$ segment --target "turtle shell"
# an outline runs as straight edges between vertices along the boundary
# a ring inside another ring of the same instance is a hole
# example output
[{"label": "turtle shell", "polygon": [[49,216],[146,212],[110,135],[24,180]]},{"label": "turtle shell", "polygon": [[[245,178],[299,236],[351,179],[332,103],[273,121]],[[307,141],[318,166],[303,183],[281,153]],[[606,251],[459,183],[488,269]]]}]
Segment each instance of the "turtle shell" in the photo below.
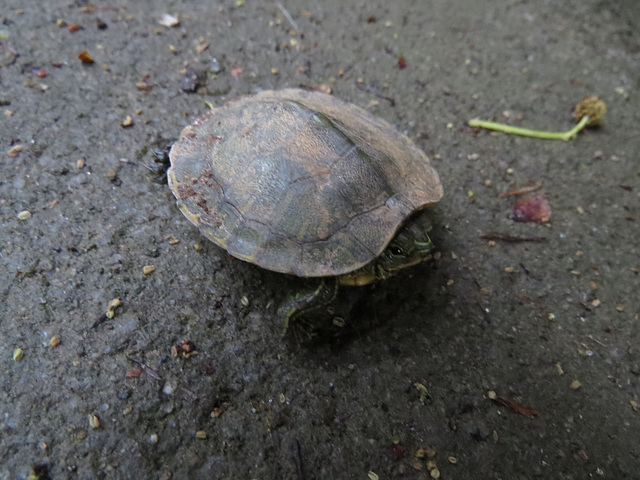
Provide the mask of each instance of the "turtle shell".
[{"label": "turtle shell", "polygon": [[171,167],[168,171],[168,182],[182,212],[209,239],[236,257],[270,270],[306,277],[332,276],[346,274],[362,267],[381,254],[405,219],[418,210],[436,202],[443,196],[443,190],[438,175],[423,152],[389,124],[358,107],[325,94],[295,89],[266,91],[234,101],[210,111],[184,129],[170,151]]}]

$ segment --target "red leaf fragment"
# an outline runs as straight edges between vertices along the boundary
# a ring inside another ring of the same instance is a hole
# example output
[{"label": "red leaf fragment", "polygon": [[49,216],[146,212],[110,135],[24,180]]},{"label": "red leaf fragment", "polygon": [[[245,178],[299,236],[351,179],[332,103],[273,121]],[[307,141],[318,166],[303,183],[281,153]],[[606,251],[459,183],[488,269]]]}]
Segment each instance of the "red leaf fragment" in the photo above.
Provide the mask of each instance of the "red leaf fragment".
[{"label": "red leaf fragment", "polygon": [[402,445],[393,443],[390,447],[390,451],[392,456],[394,460],[400,460],[406,457],[406,453],[405,449]]},{"label": "red leaf fragment", "polygon": [[404,56],[400,56],[398,59],[398,68],[401,70],[406,69],[408,65],[407,61]]},{"label": "red leaf fragment", "polygon": [[68,27],[69,32],[74,33],[84,28],[80,25],[76,24],[73,24]]},{"label": "red leaf fragment", "polygon": [[113,11],[117,12],[126,7],[121,7],[106,5],[86,4],[81,7],[81,11],[85,13],[89,13],[97,11]]},{"label": "red leaf fragment", "polygon": [[153,369],[147,365],[145,363],[135,359],[131,358],[130,360],[134,363],[137,368],[139,368],[143,371],[148,375],[156,380],[161,381],[162,381],[162,377]]},{"label": "red leaf fragment", "polygon": [[82,51],[78,56],[78,57],[83,64],[93,64],[94,62],[93,58],[92,57],[87,51]]},{"label": "red leaf fragment", "polygon": [[532,222],[543,223],[549,220],[551,213],[549,204],[544,194],[540,193],[534,195],[528,196],[517,202],[513,209],[513,219],[517,222],[524,222],[522,223]]},{"label": "red leaf fragment", "polygon": [[138,367],[135,366],[130,368],[127,372],[125,376],[127,378],[139,378],[142,373],[142,369]]},{"label": "red leaf fragment", "polygon": [[537,413],[533,407],[529,406],[507,398],[496,396],[493,400],[503,405],[509,409],[514,412],[531,418],[536,417]]}]

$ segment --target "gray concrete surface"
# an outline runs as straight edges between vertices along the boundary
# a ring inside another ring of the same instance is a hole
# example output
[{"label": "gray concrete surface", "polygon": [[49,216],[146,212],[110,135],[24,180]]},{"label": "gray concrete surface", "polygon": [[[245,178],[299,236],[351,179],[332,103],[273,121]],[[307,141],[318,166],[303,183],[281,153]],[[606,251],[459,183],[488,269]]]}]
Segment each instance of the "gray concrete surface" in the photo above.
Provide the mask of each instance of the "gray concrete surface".
[{"label": "gray concrete surface", "polygon": [[[639,148],[640,4],[635,1],[474,0],[271,2],[260,1],[112,2],[5,0],[0,9],[0,478],[140,479],[145,478],[313,479],[430,478],[454,479],[640,479],[640,361]],[[154,163],[149,150],[171,139],[208,107],[250,92],[301,85],[331,85],[336,96],[360,105],[406,132],[432,157],[445,185],[445,198],[433,212],[437,258],[382,284],[342,294],[347,327],[311,346],[295,350],[281,341],[277,306],[299,284],[232,258],[202,238],[179,212],[166,185],[154,183],[144,164]],[[594,93],[606,101],[609,111],[601,126],[565,143],[472,132],[465,121],[478,116],[537,128],[570,129],[573,104]],[[517,224],[510,219],[514,200],[497,195],[532,182],[541,182],[552,211],[549,224]],[[477,235],[489,231],[548,238],[545,243],[490,243]],[[201,89],[188,95],[180,87],[187,63],[201,76]],[[490,393],[536,409],[532,419],[488,398]],[[199,354],[172,359],[171,347],[192,340]],[[91,328],[114,297],[123,301],[115,316]],[[179,16],[179,27],[158,24],[163,12]],[[88,51],[96,63],[82,65],[77,55]],[[155,265],[155,273],[143,274],[144,265]],[[215,74],[214,56],[224,70]],[[134,126],[120,126],[131,115]]]}]

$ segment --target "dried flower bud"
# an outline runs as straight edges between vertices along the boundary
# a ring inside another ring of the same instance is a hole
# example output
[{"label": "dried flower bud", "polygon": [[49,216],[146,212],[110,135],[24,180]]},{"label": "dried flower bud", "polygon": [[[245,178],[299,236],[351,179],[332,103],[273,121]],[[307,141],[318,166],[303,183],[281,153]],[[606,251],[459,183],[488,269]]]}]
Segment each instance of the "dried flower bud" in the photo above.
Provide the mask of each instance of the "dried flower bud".
[{"label": "dried flower bud", "polygon": [[606,104],[601,100],[596,97],[586,97],[576,105],[573,114],[573,116],[576,121],[580,121],[585,116],[589,116],[588,126],[593,126],[599,124],[607,111]]}]

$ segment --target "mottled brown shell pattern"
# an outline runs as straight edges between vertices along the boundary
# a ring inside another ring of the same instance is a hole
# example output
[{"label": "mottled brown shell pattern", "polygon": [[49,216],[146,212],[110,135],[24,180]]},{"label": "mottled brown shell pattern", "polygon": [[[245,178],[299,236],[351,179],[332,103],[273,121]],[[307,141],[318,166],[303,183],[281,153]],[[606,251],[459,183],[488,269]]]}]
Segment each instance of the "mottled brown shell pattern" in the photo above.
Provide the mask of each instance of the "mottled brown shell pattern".
[{"label": "mottled brown shell pattern", "polygon": [[438,201],[444,195],[439,178],[425,154],[406,137],[386,122],[358,107],[321,93],[289,89],[278,91],[264,91],[212,110],[184,129],[170,153],[171,167],[168,172],[169,184],[183,213],[208,238],[235,256],[270,270],[306,277],[331,276],[349,273],[365,265],[380,255],[404,220],[414,212]]}]

